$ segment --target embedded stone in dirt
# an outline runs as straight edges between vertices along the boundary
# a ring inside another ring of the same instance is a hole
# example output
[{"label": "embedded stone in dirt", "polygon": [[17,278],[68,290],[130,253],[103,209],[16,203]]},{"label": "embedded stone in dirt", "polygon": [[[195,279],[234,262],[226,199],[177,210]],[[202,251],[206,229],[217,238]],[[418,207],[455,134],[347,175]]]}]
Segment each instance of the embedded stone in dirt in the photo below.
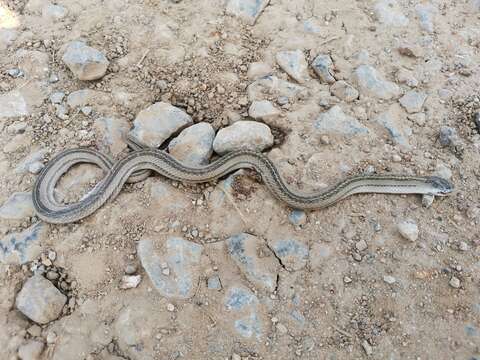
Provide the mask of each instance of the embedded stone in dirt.
[{"label": "embedded stone in dirt", "polygon": [[424,92],[412,91],[414,90],[407,92],[404,96],[399,99],[400,104],[403,106],[408,113],[417,113],[421,111],[424,104],[427,98],[427,96]]},{"label": "embedded stone in dirt", "polygon": [[17,309],[30,319],[40,324],[45,324],[58,318],[61,313],[63,308],[68,298],[60,292],[51,282],[40,275],[34,275],[26,281],[16,299],[16,305]]},{"label": "embedded stone in dirt", "polygon": [[4,219],[15,220],[20,220],[34,215],[34,211],[31,192],[18,192],[11,195],[9,199],[0,207],[0,218]]},{"label": "embedded stone in dirt", "polygon": [[101,117],[96,119],[93,126],[95,131],[97,134],[97,145],[100,151],[106,152],[116,156],[122,152],[123,150],[127,148],[125,137],[130,128],[129,124],[126,120],[112,117]]},{"label": "embedded stone in dirt", "polygon": [[415,221],[411,219],[400,221],[397,226],[399,232],[404,238],[414,242],[418,239],[419,233],[418,227]]},{"label": "embedded stone in dirt", "polygon": [[202,122],[186,128],[174,139],[169,144],[168,150],[170,154],[179,161],[187,165],[203,165],[208,164],[210,158],[213,152],[213,143],[215,136],[215,132],[212,126],[208,123]]},{"label": "embedded stone in dirt", "polygon": [[385,80],[381,74],[373,67],[369,65],[359,65],[354,72],[353,77],[360,89],[361,94],[365,96],[371,96],[386,100],[397,98],[401,95],[401,89],[395,83]]},{"label": "embedded stone in dirt", "polygon": [[263,100],[259,101],[253,101],[249,109],[249,116],[256,120],[261,120],[267,123],[271,122],[279,117],[281,113],[277,108],[275,108],[271,102],[267,100]]},{"label": "embedded stone in dirt", "polygon": [[333,84],[330,88],[330,90],[333,95],[346,102],[351,102],[357,99],[359,95],[359,93],[353,86],[348,83],[344,81],[338,81]]},{"label": "embedded stone in dirt", "polygon": [[13,90],[11,91],[0,95],[0,118],[7,118],[14,117],[25,116],[29,114],[29,109],[26,101],[23,95],[17,90]]},{"label": "embedded stone in dirt", "polygon": [[142,143],[148,147],[157,148],[168,138],[189,125],[193,124],[192,118],[185,112],[181,109],[164,102],[158,102],[139,112],[134,122],[134,127],[130,134],[131,134]]},{"label": "embedded stone in dirt", "polygon": [[329,110],[319,115],[314,123],[314,127],[318,133],[323,134],[328,134],[353,135],[366,134],[369,132],[367,128],[361,124],[358,120],[344,113],[342,109],[339,105],[335,105]]},{"label": "embedded stone in dirt", "polygon": [[408,26],[409,22],[408,18],[403,14],[400,6],[396,0],[380,0],[375,4],[374,9],[377,18],[379,22],[385,25],[402,27],[400,26]]},{"label": "embedded stone in dirt", "polygon": [[319,54],[312,63],[312,67],[319,78],[324,82],[330,84],[334,83],[336,80],[334,76],[333,68],[334,64],[330,56],[325,54]]},{"label": "embedded stone in dirt", "polygon": [[273,241],[271,246],[276,255],[281,261],[283,265],[287,270],[292,271],[296,271],[304,268],[307,262],[309,254],[309,250],[307,246],[297,240],[293,239],[283,239],[281,240]]},{"label": "embedded stone in dirt", "polygon": [[243,20],[250,25],[254,25],[257,19],[268,4],[271,0],[227,0],[226,6],[226,10],[227,14],[233,15]]},{"label": "embedded stone in dirt", "polygon": [[22,232],[8,234],[4,238],[0,240],[0,262],[6,264],[15,264],[20,265],[33,260],[40,254],[41,250],[40,240],[46,225],[42,224],[44,223],[38,222]]},{"label": "embedded stone in dirt", "polygon": [[62,58],[63,61],[79,80],[94,80],[102,78],[105,74],[109,65],[109,62],[103,53],[94,48],[87,46],[84,42],[78,41],[73,41],[67,45],[65,52]]},{"label": "embedded stone in dirt", "polygon": [[308,65],[305,59],[305,55],[302,51],[297,49],[293,51],[281,51],[276,54],[276,61],[279,66],[283,70],[291,77],[299,83],[303,83],[309,80],[310,78],[308,74]]},{"label": "embedded stone in dirt", "polygon": [[26,343],[20,346],[18,350],[18,357],[22,360],[39,360],[42,353],[44,349],[45,345],[42,341],[35,340],[31,340]]}]

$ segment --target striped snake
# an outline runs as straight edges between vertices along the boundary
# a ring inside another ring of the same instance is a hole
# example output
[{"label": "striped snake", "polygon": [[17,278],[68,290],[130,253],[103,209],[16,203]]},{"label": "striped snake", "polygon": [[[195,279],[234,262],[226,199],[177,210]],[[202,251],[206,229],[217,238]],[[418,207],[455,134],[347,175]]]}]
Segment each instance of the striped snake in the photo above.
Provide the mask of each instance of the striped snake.
[{"label": "striped snake", "polygon": [[[126,182],[135,182],[143,180],[153,171],[165,177],[182,182],[195,183],[206,182],[217,179],[237,169],[253,169],[261,175],[263,181],[273,195],[293,208],[300,209],[312,209],[325,208],[353,194],[367,193],[417,194],[445,196],[453,192],[453,186],[445,179],[431,176],[389,175],[362,175],[349,177],[326,189],[308,194],[292,190],[285,184],[273,163],[264,154],[246,150],[233,151],[206,166],[192,167],[182,164],[164,151],[146,148],[132,138],[128,138],[128,143],[134,150],[125,157],[116,162],[106,155],[100,152],[84,148],[67,150],[58,154],[46,165],[37,178],[32,194],[34,207],[39,218],[47,222],[60,224],[74,222],[89,216],[99,208],[108,200],[116,197]],[[91,163],[101,167],[107,174],[89,193],[76,203],[62,204],[55,199],[54,190],[59,178],[73,166],[80,163]]]}]

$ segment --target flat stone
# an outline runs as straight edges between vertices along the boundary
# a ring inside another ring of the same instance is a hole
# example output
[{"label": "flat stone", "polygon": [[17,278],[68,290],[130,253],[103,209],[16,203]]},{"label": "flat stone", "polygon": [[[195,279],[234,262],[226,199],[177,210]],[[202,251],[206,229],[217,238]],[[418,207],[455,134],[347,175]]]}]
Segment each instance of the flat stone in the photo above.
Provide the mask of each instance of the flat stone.
[{"label": "flat stone", "polygon": [[356,247],[357,251],[361,251],[359,252],[366,250],[368,247],[368,245],[365,240],[362,240],[358,241],[355,245],[355,249]]},{"label": "flat stone", "polygon": [[419,83],[419,82],[415,77],[412,71],[407,70],[403,68],[401,68],[397,71],[396,76],[396,78],[399,83],[404,84],[405,84],[410,87],[417,87]]},{"label": "flat stone", "polygon": [[57,319],[60,315],[64,306],[67,301],[67,297],[60,292],[51,282],[42,276],[37,274],[28,279],[23,286],[16,299],[16,305],[17,309],[34,322],[41,324],[46,324]]},{"label": "flat stone", "polygon": [[[19,174],[23,174],[27,172],[31,172],[35,174],[43,168],[43,162],[42,162],[44,158],[47,153],[47,149],[40,149],[33,152],[23,159],[16,167],[15,172]],[[32,172],[32,170],[38,170],[37,172]],[[38,169],[38,165],[40,168]]]},{"label": "flat stone", "polygon": [[271,75],[273,71],[270,65],[266,63],[260,62],[252,62],[254,63],[250,63],[248,69],[247,73],[247,77],[251,80],[255,80],[262,77],[266,76]]},{"label": "flat stone", "polygon": [[256,21],[264,9],[269,4],[270,0],[227,0],[226,5],[226,13],[237,17],[241,19],[250,25],[254,25]]},{"label": "flat stone", "polygon": [[281,111],[276,108],[270,101],[266,100],[261,100],[259,101],[253,101],[249,109],[249,116],[256,120],[260,120],[266,122],[264,123],[270,124],[274,122],[280,115]]},{"label": "flat stone", "polygon": [[334,65],[330,55],[324,54],[319,54],[314,60],[311,65],[317,75],[321,81],[325,83],[332,84],[336,81],[333,69]]},{"label": "flat stone", "polygon": [[18,62],[18,66],[26,78],[31,79],[35,78],[43,80],[47,79],[50,73],[49,63],[50,59],[49,54],[45,52],[34,50],[30,50],[20,49],[14,54]]},{"label": "flat stone", "polygon": [[284,239],[280,240],[271,242],[271,247],[275,253],[278,258],[280,258],[282,264],[287,270],[292,271],[297,271],[305,267],[308,260],[309,250],[307,246],[300,242],[294,239]]},{"label": "flat stone", "polygon": [[301,226],[305,225],[307,221],[307,217],[306,213],[302,210],[292,210],[289,215],[289,221],[295,226]]},{"label": "flat stone", "polygon": [[166,140],[171,136],[193,123],[192,118],[185,112],[179,108],[175,107],[168,103],[162,102],[158,102],[139,112],[134,122],[134,128],[130,133],[142,143],[149,147],[157,148]]},{"label": "flat stone", "polygon": [[417,113],[421,111],[424,104],[427,98],[427,96],[424,92],[420,92],[412,90],[412,91],[407,92],[404,96],[399,99],[400,104],[403,106],[408,113]]},{"label": "flat stone", "polygon": [[461,287],[461,283],[459,279],[457,277],[453,276],[452,277],[449,282],[449,284],[452,288],[456,288],[457,289]]},{"label": "flat stone", "polygon": [[415,221],[411,219],[406,219],[408,220],[403,220],[397,224],[397,228],[400,234],[406,239],[410,241],[414,242],[418,239],[419,233],[418,227]]},{"label": "flat stone", "polygon": [[208,289],[213,290],[221,290],[222,288],[221,282],[219,276],[217,275],[211,275],[207,280],[207,285]]},{"label": "flat stone", "polygon": [[351,102],[359,98],[359,93],[353,86],[348,83],[344,81],[337,81],[330,87],[330,91],[333,95],[346,102]]},{"label": "flat stone", "polygon": [[245,150],[262,151],[272,146],[274,140],[270,128],[265,124],[253,121],[240,121],[219,130],[213,142],[213,147],[215,152],[221,155],[237,150]]},{"label": "flat stone", "polygon": [[407,26],[409,22],[408,18],[403,14],[400,6],[396,0],[381,0],[376,3],[374,7],[374,11],[379,22],[387,26],[394,26],[398,27]]},{"label": "flat stone", "polygon": [[0,208],[0,218],[10,220],[19,220],[31,217],[35,214],[33,206],[32,197],[31,192],[19,192],[13,194]]},{"label": "flat stone", "polygon": [[63,92],[55,92],[51,94],[49,98],[51,103],[54,104],[61,104],[65,96],[65,93]]},{"label": "flat stone", "polygon": [[61,20],[67,16],[68,14],[68,10],[64,7],[62,6],[49,3],[42,9],[42,17],[49,20],[53,21],[57,21]]},{"label": "flat stone", "polygon": [[97,99],[101,98],[105,98],[104,93],[97,91],[89,89],[81,89],[70,93],[67,97],[67,103],[70,108],[74,108],[81,107],[95,103]]},{"label": "flat stone", "polygon": [[40,240],[42,236],[45,226],[40,222],[33,225],[24,231],[16,233],[11,233],[3,237],[0,241],[0,262],[4,264],[22,265],[23,264],[33,260],[40,255],[42,249],[40,244]]},{"label": "flat stone", "polygon": [[257,308],[259,304],[258,298],[250,290],[243,287],[230,287],[226,293],[224,300],[225,308],[228,312],[232,312],[234,316],[233,328],[238,334],[245,338],[252,338],[260,340],[262,336],[264,326],[260,318],[257,313]]},{"label": "flat stone", "polygon": [[369,132],[367,128],[360,123],[357,119],[345,114],[339,105],[335,105],[329,110],[319,115],[314,123],[314,127],[318,133],[327,135],[331,134],[353,136],[353,135],[366,134]]},{"label": "flat stone", "polygon": [[108,153],[115,157],[127,148],[126,135],[130,128],[128,121],[119,118],[109,117],[101,117],[94,120],[93,128],[96,134],[97,146],[100,151]]},{"label": "flat stone", "polygon": [[18,357],[22,360],[39,360],[41,359],[41,355],[44,349],[45,345],[42,341],[36,340],[29,340],[28,342],[20,346],[18,350]]},{"label": "flat stone", "polygon": [[[250,282],[261,289],[273,292],[276,286],[276,279],[279,265],[274,256],[265,245],[262,240],[255,236],[244,233],[240,233],[227,239],[228,252],[239,268],[245,275]],[[259,252],[262,252],[264,256],[259,257]]]},{"label": "flat stone", "polygon": [[186,128],[175,138],[169,143],[168,149],[170,154],[175,158],[184,164],[194,166],[208,164],[213,151],[213,143],[215,136],[215,132],[213,128],[209,123],[201,122]]},{"label": "flat stone", "polygon": [[386,282],[386,283],[391,285],[395,283],[396,281],[395,277],[389,275],[385,275],[383,278],[384,282]]},{"label": "flat stone", "polygon": [[282,96],[292,100],[301,95],[305,90],[303,86],[281,79],[280,79],[275,76],[269,75],[260,78],[256,80],[251,84],[247,88],[247,92],[249,100],[252,101],[264,99],[272,95],[276,95],[278,97]]},{"label": "flat stone", "polygon": [[291,51],[281,51],[276,53],[276,61],[280,68],[296,81],[299,83],[303,83],[309,80],[310,78],[308,74],[308,65],[306,61],[304,53],[299,49]]},{"label": "flat stone", "polygon": [[434,25],[433,21],[434,19],[434,14],[436,10],[431,4],[419,4],[415,6],[415,10],[420,23],[421,28],[424,30],[429,33],[433,33],[434,31]]},{"label": "flat stone", "polygon": [[369,65],[361,65],[354,70],[353,78],[358,86],[362,95],[367,96],[371,96],[386,100],[397,98],[401,95],[401,89],[395,83],[385,80],[379,72],[373,67]]},{"label": "flat stone", "polygon": [[73,41],[67,45],[64,55],[62,57],[63,61],[79,80],[94,80],[102,78],[105,74],[109,65],[109,62],[103,53],[94,48],[88,46],[84,43],[80,41]]},{"label": "flat stone", "polygon": [[17,31],[13,29],[6,29],[2,28],[1,30],[0,28],[0,51],[4,51],[5,50],[11,45],[12,45],[18,36],[18,31]]},{"label": "flat stone", "polygon": [[405,123],[404,119],[393,109],[390,109],[376,116],[373,121],[378,123],[383,126],[388,133],[391,138],[395,143],[400,145],[406,148],[410,148],[409,137],[413,131]]},{"label": "flat stone", "polygon": [[28,115],[30,113],[27,102],[22,94],[17,90],[13,90],[11,91],[0,95],[0,118],[6,118],[24,116]]},{"label": "flat stone", "polygon": [[126,275],[122,277],[120,285],[120,289],[124,289],[123,290],[135,288],[139,285],[142,279],[141,275]]},{"label": "flat stone", "polygon": [[[156,248],[154,242],[148,239],[142,239],[138,244],[138,253],[141,263],[153,284],[160,294],[168,298],[187,299],[194,295],[196,285],[198,282],[200,257],[203,250],[203,246],[183,239],[178,237],[170,237],[163,243],[162,241],[162,248]],[[162,265],[165,262],[170,271],[168,275],[164,275]]]}]

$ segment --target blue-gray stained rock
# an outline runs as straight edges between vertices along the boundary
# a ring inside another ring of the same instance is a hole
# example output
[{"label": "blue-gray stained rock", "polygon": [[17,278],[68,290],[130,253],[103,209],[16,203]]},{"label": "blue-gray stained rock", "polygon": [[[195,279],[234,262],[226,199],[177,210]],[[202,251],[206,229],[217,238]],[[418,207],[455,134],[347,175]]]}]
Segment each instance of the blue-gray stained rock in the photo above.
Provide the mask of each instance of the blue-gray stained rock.
[{"label": "blue-gray stained rock", "polygon": [[346,102],[351,102],[359,98],[359,93],[353,86],[346,82],[342,80],[335,82],[330,88],[330,92],[335,96],[340,99]]},{"label": "blue-gray stained rock", "polygon": [[68,12],[68,11],[65,7],[49,3],[43,7],[42,12],[42,16],[47,19],[49,20],[56,21],[61,20],[67,16]]},{"label": "blue-gray stained rock", "polygon": [[224,302],[226,310],[232,312],[235,319],[233,324],[235,331],[245,338],[254,338],[258,340],[262,337],[262,333],[263,325],[261,320],[258,315],[258,308],[259,302],[257,297],[248,289],[241,287],[233,287],[228,289],[224,299]]},{"label": "blue-gray stained rock", "polygon": [[394,26],[398,27],[407,26],[409,22],[408,18],[404,15],[400,6],[396,0],[380,0],[375,4],[374,9],[375,14],[379,22],[385,25],[390,26]]},{"label": "blue-gray stained rock", "polygon": [[404,125],[398,117],[393,114],[389,111],[380,114],[373,120],[382,125],[387,131],[393,141],[398,144],[408,148],[410,147],[409,141],[408,139],[411,134],[411,129]]},{"label": "blue-gray stained rock", "polygon": [[272,132],[268,126],[262,123],[254,121],[238,121],[233,124],[218,131],[213,143],[213,148],[216,153],[222,155],[235,150],[251,150],[260,152],[272,146],[274,141]]},{"label": "blue-gray stained rock", "polygon": [[[227,239],[228,253],[235,262],[241,271],[252,284],[261,289],[271,292],[275,290],[278,270],[279,270],[279,264],[275,257],[265,245],[262,240],[252,235],[244,233],[240,233]],[[258,255],[263,252],[263,256]]]},{"label": "blue-gray stained rock", "polygon": [[457,138],[457,134],[455,129],[450,127],[444,126],[443,125],[440,129],[439,134],[439,141],[442,146],[448,146],[452,145],[456,142]]},{"label": "blue-gray stained rock", "polygon": [[[198,284],[200,259],[203,250],[203,246],[183,239],[178,237],[170,237],[165,242],[162,249],[157,248],[152,240],[146,239],[142,239],[138,244],[138,255],[142,265],[155,287],[161,295],[169,298],[180,299],[188,299],[194,295],[195,288]],[[168,275],[164,274],[162,266],[165,262],[169,270]]]},{"label": "blue-gray stained rock", "polygon": [[330,84],[334,83],[336,81],[333,70],[334,65],[332,60],[330,56],[326,54],[319,54],[314,60],[311,65],[315,72],[322,82]]},{"label": "blue-gray stained rock", "polygon": [[314,127],[319,134],[324,135],[322,134],[344,135],[349,136],[365,134],[369,132],[367,128],[360,123],[357,119],[345,114],[339,105],[335,105],[329,110],[319,115],[314,123]]},{"label": "blue-gray stained rock", "polygon": [[100,117],[94,121],[93,127],[96,133],[97,145],[100,151],[108,153],[115,157],[127,148],[126,135],[130,128],[128,121],[119,118],[109,117]]},{"label": "blue-gray stained rock", "polygon": [[217,275],[211,275],[207,280],[207,285],[208,289],[215,290],[221,290],[222,288],[221,282],[219,276]]},{"label": "blue-gray stained rock", "polygon": [[43,167],[43,162],[42,162],[44,158],[47,153],[47,149],[39,149],[30,154],[21,161],[15,168],[15,172],[19,174],[23,174],[27,172],[30,172],[34,174],[38,173]]},{"label": "blue-gray stained rock", "polygon": [[33,225],[24,231],[15,233],[11,233],[3,237],[0,241],[0,262],[4,264],[9,264],[20,265],[32,261],[40,255],[42,249],[40,243],[42,234],[45,226],[40,222]]},{"label": "blue-gray stained rock", "polygon": [[306,32],[313,33],[317,34],[322,32],[322,28],[319,24],[315,19],[311,18],[312,19],[308,19],[303,22],[303,30]]},{"label": "blue-gray stained rock", "polygon": [[421,111],[425,102],[428,96],[423,92],[411,90],[399,99],[399,101],[403,108],[409,113],[417,113]]},{"label": "blue-gray stained rock", "polygon": [[17,309],[34,322],[41,324],[46,324],[57,319],[60,315],[64,306],[67,301],[67,297],[63,294],[48,280],[41,275],[37,274],[27,280],[18,294],[15,302]]},{"label": "blue-gray stained rock", "polygon": [[305,225],[307,220],[307,216],[305,212],[302,210],[295,210],[297,209],[290,211],[289,217],[288,217],[290,222],[295,226],[301,226]]},{"label": "blue-gray stained rock", "polygon": [[171,136],[193,123],[192,118],[185,112],[182,109],[175,107],[168,103],[164,102],[158,102],[139,112],[134,122],[134,127],[130,134],[132,135],[142,143],[148,147],[157,148],[166,140]]},{"label": "blue-gray stained rock", "polygon": [[208,164],[210,158],[213,152],[213,143],[215,136],[215,132],[212,126],[208,123],[202,122],[203,123],[198,123],[186,128],[175,138],[170,142],[168,148],[169,152],[174,158],[187,165],[195,166]]},{"label": "blue-gray stained rock", "polygon": [[31,192],[17,192],[10,196],[10,197],[0,208],[0,218],[8,220],[19,220],[31,217],[35,214],[34,211]]},{"label": "blue-gray stained rock", "polygon": [[226,13],[235,16],[241,19],[250,25],[254,25],[256,21],[262,12],[271,0],[227,0],[226,5]]},{"label": "blue-gray stained rock", "polygon": [[381,74],[373,67],[369,65],[361,65],[355,69],[353,76],[354,81],[358,86],[362,95],[367,96],[371,96],[386,100],[397,98],[401,95],[401,89],[395,83],[385,80]]},{"label": "blue-gray stained rock", "polygon": [[310,78],[308,74],[308,65],[306,61],[304,53],[300,49],[294,50],[280,51],[276,53],[276,61],[280,68],[288,74],[292,78],[299,83],[303,83],[309,80]]},{"label": "blue-gray stained rock", "polygon": [[28,115],[30,111],[27,102],[22,94],[17,90],[13,90],[8,92],[7,92],[0,95],[0,118],[6,118],[24,116]]},{"label": "blue-gray stained rock", "polygon": [[80,80],[88,81],[89,80],[96,80],[102,78],[105,74],[110,63],[103,53],[96,49],[86,45],[84,42],[78,41],[73,41],[68,44],[62,57],[63,61],[76,77]]},{"label": "blue-gray stained rock", "polygon": [[294,239],[281,239],[283,240],[272,241],[271,246],[276,255],[280,260],[282,264],[287,270],[292,271],[296,271],[302,269],[307,263],[309,254],[309,250],[307,246],[300,242]]},{"label": "blue-gray stained rock", "polygon": [[275,76],[269,75],[260,78],[256,80],[248,86],[247,91],[248,97],[250,101],[260,100],[273,95],[280,96],[284,96],[291,100],[299,96],[306,89],[302,86],[282,79],[280,79]]},{"label": "blue-gray stained rock", "polygon": [[434,31],[434,23],[433,23],[435,8],[430,4],[419,4],[415,6],[416,13],[420,23],[421,28],[427,32],[429,33],[433,33]]},{"label": "blue-gray stained rock", "polygon": [[51,103],[54,104],[61,104],[65,96],[65,93],[63,92],[55,92],[51,94],[49,98]]}]

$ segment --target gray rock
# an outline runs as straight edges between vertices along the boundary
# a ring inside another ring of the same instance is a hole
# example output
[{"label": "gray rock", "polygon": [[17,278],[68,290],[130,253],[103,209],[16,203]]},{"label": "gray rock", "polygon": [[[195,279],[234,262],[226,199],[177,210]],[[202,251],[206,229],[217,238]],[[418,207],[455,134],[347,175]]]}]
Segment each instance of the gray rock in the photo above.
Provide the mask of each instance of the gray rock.
[{"label": "gray rock", "polygon": [[42,236],[45,226],[40,222],[33,225],[24,231],[17,233],[11,233],[7,235],[0,240],[0,262],[4,264],[12,264],[21,265],[27,262],[32,261],[39,256],[42,249],[40,245],[40,240]]},{"label": "gray rock", "polygon": [[215,152],[221,155],[232,151],[244,149],[245,150],[262,151],[267,148],[271,147],[273,144],[273,136],[269,127],[265,124],[253,121],[239,121],[231,125],[219,130],[213,142],[213,147]]},{"label": "gray rock", "polygon": [[407,92],[404,96],[399,99],[400,104],[403,106],[408,113],[417,113],[421,111],[424,104],[427,98],[427,96],[424,92],[420,92],[412,90],[412,91]]},{"label": "gray rock", "polygon": [[401,89],[395,83],[385,80],[375,68],[369,65],[360,65],[354,72],[353,78],[360,89],[362,95],[375,97],[387,100],[397,98],[401,95]]},{"label": "gray rock", "polygon": [[415,9],[419,20],[421,28],[429,33],[433,33],[434,31],[434,26],[433,22],[435,9],[431,4],[419,4],[415,6]]},{"label": "gray rock", "polygon": [[300,96],[305,90],[305,88],[299,85],[278,78],[274,76],[269,75],[258,79],[248,86],[247,91],[249,100],[252,101],[264,99],[264,98],[273,94],[277,96],[283,96],[291,100],[295,99],[295,98]]},{"label": "gray rock", "polygon": [[222,288],[221,282],[219,276],[217,275],[212,275],[207,279],[207,283],[208,289],[215,290],[221,290]]},{"label": "gray rock", "polygon": [[50,98],[49,98],[52,104],[61,104],[65,96],[65,93],[61,92],[55,92],[50,95]]},{"label": "gray rock", "polygon": [[331,134],[353,136],[353,135],[366,134],[369,132],[367,128],[360,123],[357,119],[345,114],[340,106],[336,105],[329,110],[319,115],[313,124],[319,134]]},{"label": "gray rock", "polygon": [[134,122],[134,128],[130,133],[142,143],[153,148],[157,148],[166,140],[171,136],[193,123],[192,118],[182,110],[168,103],[162,102],[158,102],[139,112]]},{"label": "gray rock", "polygon": [[67,301],[67,297],[60,292],[51,282],[42,276],[37,274],[28,279],[23,286],[16,299],[16,305],[17,309],[34,322],[41,324],[46,324],[51,321],[56,320],[60,315],[64,306]]},{"label": "gray rock", "polygon": [[395,277],[389,275],[385,275],[384,277],[383,275],[383,280],[388,284],[393,285],[396,281]]},{"label": "gray rock", "polygon": [[401,8],[398,4],[396,0],[381,0],[376,3],[374,7],[374,11],[379,22],[385,25],[390,26],[398,26],[396,27],[406,26],[409,24],[409,20],[402,12]]},{"label": "gray rock", "polygon": [[6,71],[6,73],[10,76],[14,78],[18,78],[23,76],[25,75],[23,71],[22,70],[17,68],[13,68]]},{"label": "gray rock", "polygon": [[95,100],[98,96],[98,92],[94,90],[88,89],[80,89],[82,90],[78,90],[71,93],[67,96],[67,103],[70,108],[82,107],[83,106],[88,105],[93,102],[95,101]]},{"label": "gray rock", "polygon": [[281,239],[283,240],[274,241],[271,246],[277,257],[280,258],[282,264],[287,270],[292,271],[296,271],[304,268],[307,262],[309,254],[309,250],[307,246],[298,241],[294,239]]},{"label": "gray rock", "polygon": [[351,102],[359,98],[359,93],[353,86],[348,83],[344,81],[336,81],[330,88],[330,90],[333,95],[346,102]]},{"label": "gray rock", "polygon": [[195,166],[208,164],[210,158],[213,152],[213,143],[215,136],[215,132],[212,126],[209,123],[201,122],[184,129],[178,136],[169,143],[168,149],[170,154],[179,161],[187,165]]},{"label": "gray rock", "polygon": [[365,240],[359,240],[355,245],[356,250],[360,252],[361,252],[367,249],[368,247],[368,245]]},{"label": "gray rock", "polygon": [[416,223],[413,219],[406,219],[408,220],[403,220],[397,224],[397,228],[399,232],[402,236],[403,237],[408,240],[414,242],[418,239],[419,233],[418,227]]},{"label": "gray rock", "polygon": [[129,122],[124,119],[109,117],[102,117],[95,120],[93,127],[96,134],[97,144],[100,151],[108,153],[115,157],[127,148],[126,135],[130,128]]},{"label": "gray rock", "polygon": [[241,19],[250,25],[254,25],[256,21],[262,12],[271,0],[227,0],[226,5],[226,13],[235,16]]},{"label": "gray rock", "polygon": [[10,220],[19,220],[24,219],[28,217],[32,217],[35,213],[34,211],[31,192],[19,192],[13,194],[0,208],[0,218]]},{"label": "gray rock", "polygon": [[303,83],[309,80],[310,78],[308,74],[308,65],[306,61],[304,53],[299,49],[291,51],[281,51],[276,53],[276,61],[280,68],[284,71],[291,77],[299,83]]},{"label": "gray rock", "polygon": [[317,75],[323,82],[331,84],[335,82],[336,80],[334,76],[333,67],[334,67],[333,62],[330,56],[325,54],[319,54],[314,60],[311,65]]},{"label": "gray rock", "polygon": [[36,170],[40,171],[43,167],[43,163],[42,161],[47,153],[47,149],[41,149],[33,152],[26,157],[19,163],[15,169],[15,172],[19,174],[23,174],[27,172],[31,172],[36,174],[30,170]]},{"label": "gray rock", "polygon": [[450,146],[455,144],[457,140],[457,133],[455,129],[450,127],[444,126],[443,125],[440,129],[439,134],[439,141],[442,146]]},{"label": "gray rock", "polygon": [[289,215],[289,220],[293,225],[297,226],[301,226],[305,225],[307,221],[307,217],[306,213],[302,210],[292,210]]},{"label": "gray rock", "polygon": [[0,30],[0,51],[4,51],[5,50],[15,41],[19,34],[15,29],[7,29],[3,28],[1,29]]},{"label": "gray rock", "polygon": [[[246,233],[242,233],[233,236],[227,239],[228,252],[237,265],[247,278],[251,282],[256,286],[264,290],[272,292],[276,286],[276,281],[279,265],[274,256],[261,240],[255,236]],[[258,255],[262,252],[263,256]]]},{"label": "gray rock", "polygon": [[274,106],[270,101],[266,100],[262,100],[258,101],[253,101],[249,109],[249,116],[256,120],[260,120],[266,122],[264,123],[270,124],[276,120],[280,116],[281,112],[276,108]]},{"label": "gray rock", "polygon": [[234,287],[229,288],[225,296],[224,302],[226,310],[232,312],[235,316],[234,327],[235,331],[245,338],[254,338],[258,340],[262,337],[263,328],[263,324],[257,313],[257,307],[259,303],[258,298],[248,289],[241,287]]},{"label": "gray rock", "polygon": [[68,12],[66,8],[62,6],[49,3],[49,4],[45,5],[43,9],[42,10],[42,16],[47,19],[49,20],[56,21],[61,20],[67,16]]},{"label": "gray rock", "polygon": [[17,90],[13,90],[11,91],[0,95],[0,119],[5,118],[25,116],[30,113],[28,105],[23,95]]},{"label": "gray rock", "polygon": [[62,58],[63,61],[79,80],[94,80],[102,78],[105,74],[109,65],[109,62],[103,53],[91,47],[80,41],[73,41],[67,45],[65,52]]},{"label": "gray rock", "polygon": [[266,63],[260,62],[253,62],[255,63],[250,63],[248,68],[247,75],[249,79],[254,80],[266,76],[271,75],[273,71],[270,65]]},{"label": "gray rock", "polygon": [[419,83],[419,81],[417,80],[412,72],[403,68],[400,68],[397,72],[396,74],[396,78],[399,83],[404,84],[405,84],[410,87],[417,87]]},{"label": "gray rock", "polygon": [[412,132],[410,128],[405,125],[400,117],[394,112],[389,110],[382,113],[377,116],[374,121],[382,125],[387,131],[389,135],[394,142],[407,148],[411,147],[408,139]]},{"label": "gray rock", "polygon": [[460,279],[456,278],[458,277],[453,276],[452,277],[449,282],[449,285],[452,287],[457,289],[461,287],[461,283]]},{"label": "gray rock", "polygon": [[42,341],[34,340],[29,340],[28,342],[20,346],[18,350],[18,357],[22,360],[39,360],[41,359],[41,355],[44,349],[45,345]]},{"label": "gray rock", "polygon": [[[178,237],[169,237],[164,244],[162,250],[156,249],[152,240],[142,239],[138,244],[138,255],[142,265],[155,287],[161,295],[169,298],[188,299],[194,295],[195,287],[198,282],[200,257],[203,250],[203,246],[188,241]],[[169,270],[169,274],[165,276],[162,266],[165,262]]]}]

